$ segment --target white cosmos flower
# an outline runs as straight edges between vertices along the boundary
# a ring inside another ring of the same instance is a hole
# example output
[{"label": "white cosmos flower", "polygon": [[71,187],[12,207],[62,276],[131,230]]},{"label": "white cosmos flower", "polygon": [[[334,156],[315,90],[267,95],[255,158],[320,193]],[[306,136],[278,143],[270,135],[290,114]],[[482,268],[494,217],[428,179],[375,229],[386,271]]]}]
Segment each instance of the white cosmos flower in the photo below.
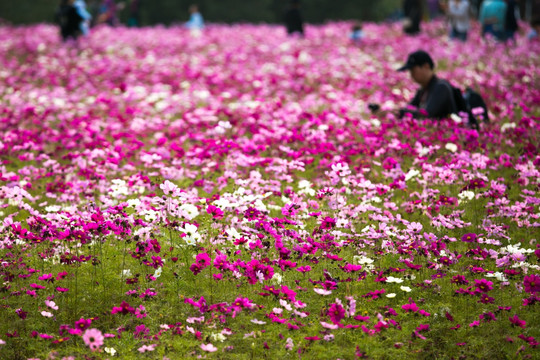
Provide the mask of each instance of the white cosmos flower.
[{"label": "white cosmos flower", "polygon": [[278,273],[274,273],[273,277],[271,279],[271,283],[275,285],[278,285],[282,283],[282,275]]},{"label": "white cosmos flower", "polygon": [[448,143],[445,145],[445,149],[451,152],[455,153],[458,149],[457,145],[456,145],[452,143]]},{"label": "white cosmos flower", "polygon": [[472,191],[468,191],[468,190],[467,191],[463,191],[457,195],[460,200],[471,200],[475,197],[475,193]]},{"label": "white cosmos flower", "polygon": [[135,198],[136,199],[128,199],[127,202],[128,206],[135,207],[135,208],[139,206],[141,203],[141,201],[140,200]]},{"label": "white cosmos flower", "polygon": [[390,293],[385,296],[388,298],[393,298],[397,295],[394,293]]},{"label": "white cosmos flower", "polygon": [[390,276],[388,278],[387,276],[386,282],[389,283],[402,283],[403,281],[403,279],[397,278]]},{"label": "white cosmos flower", "polygon": [[197,232],[198,228],[195,225],[187,223],[183,228],[181,227],[178,228],[179,231],[186,234],[186,236],[182,239],[189,245],[195,245],[201,239],[201,235]]},{"label": "white cosmos flower", "polygon": [[400,286],[400,289],[405,292],[410,292],[412,289],[410,287],[406,286]]},{"label": "white cosmos flower", "polygon": [[226,340],[226,337],[221,333],[212,333],[210,336],[213,341],[217,341],[222,342]]},{"label": "white cosmos flower", "polygon": [[114,348],[110,347],[106,347],[105,346],[104,351],[107,353],[112,356],[116,356],[115,355],[117,351]]},{"label": "white cosmos flower", "polygon": [[364,256],[354,256],[353,259],[354,260],[359,264],[371,264],[375,261],[374,260]]},{"label": "white cosmos flower", "polygon": [[179,207],[179,209],[181,213],[186,219],[191,220],[200,214],[196,206],[192,204],[184,204]]},{"label": "white cosmos flower", "polygon": [[405,181],[407,181],[420,174],[420,172],[418,170],[412,169],[406,174],[405,179]]}]

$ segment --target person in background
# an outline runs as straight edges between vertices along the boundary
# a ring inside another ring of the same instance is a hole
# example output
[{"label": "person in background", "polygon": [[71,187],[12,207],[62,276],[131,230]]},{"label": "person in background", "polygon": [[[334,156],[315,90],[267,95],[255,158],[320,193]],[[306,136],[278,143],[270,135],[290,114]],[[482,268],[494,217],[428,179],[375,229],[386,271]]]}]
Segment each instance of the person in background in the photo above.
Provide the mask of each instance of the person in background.
[{"label": "person in background", "polygon": [[199,11],[198,5],[194,4],[189,7],[189,9],[190,17],[188,21],[187,23],[186,21],[185,27],[193,31],[201,31],[204,27],[204,21],[202,16],[200,12]]},{"label": "person in background", "polygon": [[430,20],[433,20],[440,16],[440,10],[439,0],[427,0],[427,6]]},{"label": "person in background", "polygon": [[481,24],[482,28],[482,36],[484,37],[488,34],[490,34],[500,41],[504,40],[505,37],[504,32],[505,19],[507,7],[507,4],[502,0],[484,0],[481,5],[478,19]]},{"label": "person in background", "polygon": [[422,8],[420,0],[405,0],[403,4],[403,10],[405,18],[404,21],[404,32],[409,35],[417,35],[420,31],[420,24],[422,16]]},{"label": "person in background", "polygon": [[140,0],[131,0],[129,7],[128,27],[138,27],[140,24],[140,14],[139,16],[140,10]]},{"label": "person in background", "polygon": [[462,41],[466,41],[470,24],[469,14],[470,12],[470,3],[466,0],[451,0],[447,3],[440,3],[446,13],[448,17],[451,28],[450,31],[450,37],[453,39],[458,39]]},{"label": "person in background", "polygon": [[453,113],[457,113],[457,105],[453,93],[452,87],[448,81],[438,78],[435,73],[434,68],[434,63],[430,55],[422,49],[409,54],[406,63],[397,71],[404,71],[408,70],[413,81],[420,85],[420,87],[409,104],[415,109],[403,109],[399,112],[401,117],[406,113],[411,113],[416,118],[426,117],[433,118],[444,118]]},{"label": "person in background", "polygon": [[356,44],[360,43],[365,36],[365,35],[362,28],[362,23],[357,21],[353,25],[351,29],[351,34],[350,32],[349,37],[352,42]]},{"label": "person in background", "polygon": [[289,7],[285,14],[285,19],[284,17],[287,33],[289,35],[298,34],[303,37],[304,36],[304,32],[303,19],[300,10],[300,0],[291,0]]},{"label": "person in background", "polygon": [[529,32],[527,34],[527,39],[530,41],[539,40],[540,38],[540,19],[533,19],[531,22],[531,28]]},{"label": "person in background", "polygon": [[114,0],[103,0],[102,4],[101,4],[99,12],[100,14],[98,19],[98,23],[104,23],[110,26],[114,26],[118,25],[118,20],[117,13],[118,9],[116,4]]},{"label": "person in background", "polygon": [[83,19],[78,13],[74,5],[74,0],[62,0],[58,9],[55,15],[56,21],[60,27],[60,32],[62,39],[64,42],[71,39],[76,41],[81,31],[80,25]]},{"label": "person in background", "polygon": [[84,0],[75,0],[74,2],[74,6],[78,14],[82,19],[80,26],[81,33],[85,36],[89,36],[90,24],[91,26],[92,15],[88,12],[86,8],[86,4]]},{"label": "person in background", "polygon": [[505,40],[510,40],[516,42],[515,38],[515,34],[519,28],[518,24],[519,14],[519,8],[515,0],[506,0],[507,8],[505,16]]}]

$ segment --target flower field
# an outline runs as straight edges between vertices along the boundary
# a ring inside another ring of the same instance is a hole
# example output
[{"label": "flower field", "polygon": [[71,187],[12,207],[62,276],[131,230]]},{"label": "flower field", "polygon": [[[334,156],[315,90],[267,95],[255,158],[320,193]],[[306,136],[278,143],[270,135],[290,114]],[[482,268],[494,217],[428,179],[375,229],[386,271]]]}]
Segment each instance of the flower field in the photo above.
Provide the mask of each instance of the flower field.
[{"label": "flower field", "polygon": [[[0,359],[294,359],[473,359],[540,358],[540,152],[540,45],[520,35],[515,46],[482,41],[475,27],[467,43],[449,42],[443,22],[427,24],[422,35],[414,38],[403,37],[399,24],[365,24],[366,40],[359,46],[348,42],[349,23],[308,26],[306,39],[287,38],[282,27],[266,25],[211,25],[198,37],[181,28],[97,29],[77,45],[59,43],[57,28],[47,25],[0,28]],[[404,105],[417,88],[406,73],[395,72],[410,52],[422,48],[435,58],[437,74],[463,88],[470,86],[484,95],[491,117],[478,131],[467,127],[459,117],[438,121],[397,118],[392,110]],[[381,103],[382,112],[370,114],[368,103]]]}]

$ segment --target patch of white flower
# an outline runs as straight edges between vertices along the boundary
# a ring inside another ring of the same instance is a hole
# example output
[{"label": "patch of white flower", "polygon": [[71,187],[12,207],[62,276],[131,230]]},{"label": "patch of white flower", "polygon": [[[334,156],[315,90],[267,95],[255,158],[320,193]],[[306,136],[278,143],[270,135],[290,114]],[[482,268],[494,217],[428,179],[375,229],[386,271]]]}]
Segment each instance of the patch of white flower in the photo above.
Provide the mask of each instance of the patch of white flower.
[{"label": "patch of white flower", "polygon": [[215,342],[222,342],[226,340],[226,337],[221,333],[212,333],[210,336],[211,339]]},{"label": "patch of white flower", "polygon": [[110,188],[111,191],[110,194],[113,198],[117,198],[122,195],[122,196],[126,196],[129,194],[127,185],[126,181],[125,181],[121,179],[112,179],[112,184]]},{"label": "patch of white flower", "polygon": [[151,222],[153,222],[157,220],[159,215],[159,213],[153,210],[148,209],[141,212],[141,215],[143,215],[146,221]]},{"label": "patch of white flower", "polygon": [[506,123],[501,126],[501,131],[503,132],[509,129],[513,129],[517,126],[516,125],[515,123]]},{"label": "patch of white flower", "polygon": [[192,204],[182,204],[178,209],[180,214],[184,217],[189,220],[191,220],[200,214],[196,206]]},{"label": "patch of white flower", "polygon": [[50,205],[45,208],[45,211],[50,212],[57,212],[61,210],[61,207],[57,205]]},{"label": "patch of white flower", "polygon": [[508,280],[503,273],[499,272],[496,272],[492,273],[487,273],[483,275],[486,277],[491,277],[495,278],[500,281],[503,282],[507,282]]},{"label": "patch of white flower", "polygon": [[407,181],[419,175],[420,173],[420,171],[413,169],[412,169],[406,174],[405,179],[405,181]]},{"label": "patch of white flower", "polygon": [[307,180],[301,180],[298,184],[299,189],[298,193],[301,194],[305,194],[310,196],[314,196],[316,194],[315,190],[312,189],[312,183]]},{"label": "patch of white flower", "polygon": [[458,149],[457,145],[452,143],[448,143],[445,145],[445,149],[453,153],[455,153]]},{"label": "patch of white flower", "polygon": [[399,278],[394,278],[396,277],[389,276],[388,278],[387,276],[386,282],[389,283],[402,283],[403,281],[403,279]]},{"label": "patch of white flower", "polygon": [[198,234],[198,227],[192,224],[185,224],[185,226],[183,227],[179,227],[178,229],[181,233],[185,233],[187,235],[182,238],[186,243],[188,245],[195,245],[201,240],[201,236],[199,232]]},{"label": "patch of white flower", "polygon": [[278,273],[274,273],[273,277],[271,279],[271,283],[274,285],[280,285],[282,282],[282,275]]},{"label": "patch of white flower", "polygon": [[469,201],[473,199],[475,197],[475,193],[472,191],[468,191],[468,190],[466,191],[462,191],[462,192],[458,194],[459,202]]}]

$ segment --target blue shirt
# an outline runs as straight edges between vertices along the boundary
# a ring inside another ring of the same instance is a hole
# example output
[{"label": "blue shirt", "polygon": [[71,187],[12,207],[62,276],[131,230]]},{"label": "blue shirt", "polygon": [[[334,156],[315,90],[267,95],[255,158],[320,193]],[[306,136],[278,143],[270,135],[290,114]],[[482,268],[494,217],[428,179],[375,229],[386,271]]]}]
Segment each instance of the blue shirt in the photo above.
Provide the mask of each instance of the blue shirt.
[{"label": "blue shirt", "polygon": [[487,0],[482,3],[480,10],[479,18],[479,22],[483,25],[492,24],[495,31],[496,30],[504,30],[505,19],[507,7],[506,3],[502,0]]},{"label": "blue shirt", "polygon": [[189,20],[185,25],[187,28],[192,30],[201,29],[204,27],[204,22],[202,16],[199,12],[194,12],[196,13],[192,13]]}]

